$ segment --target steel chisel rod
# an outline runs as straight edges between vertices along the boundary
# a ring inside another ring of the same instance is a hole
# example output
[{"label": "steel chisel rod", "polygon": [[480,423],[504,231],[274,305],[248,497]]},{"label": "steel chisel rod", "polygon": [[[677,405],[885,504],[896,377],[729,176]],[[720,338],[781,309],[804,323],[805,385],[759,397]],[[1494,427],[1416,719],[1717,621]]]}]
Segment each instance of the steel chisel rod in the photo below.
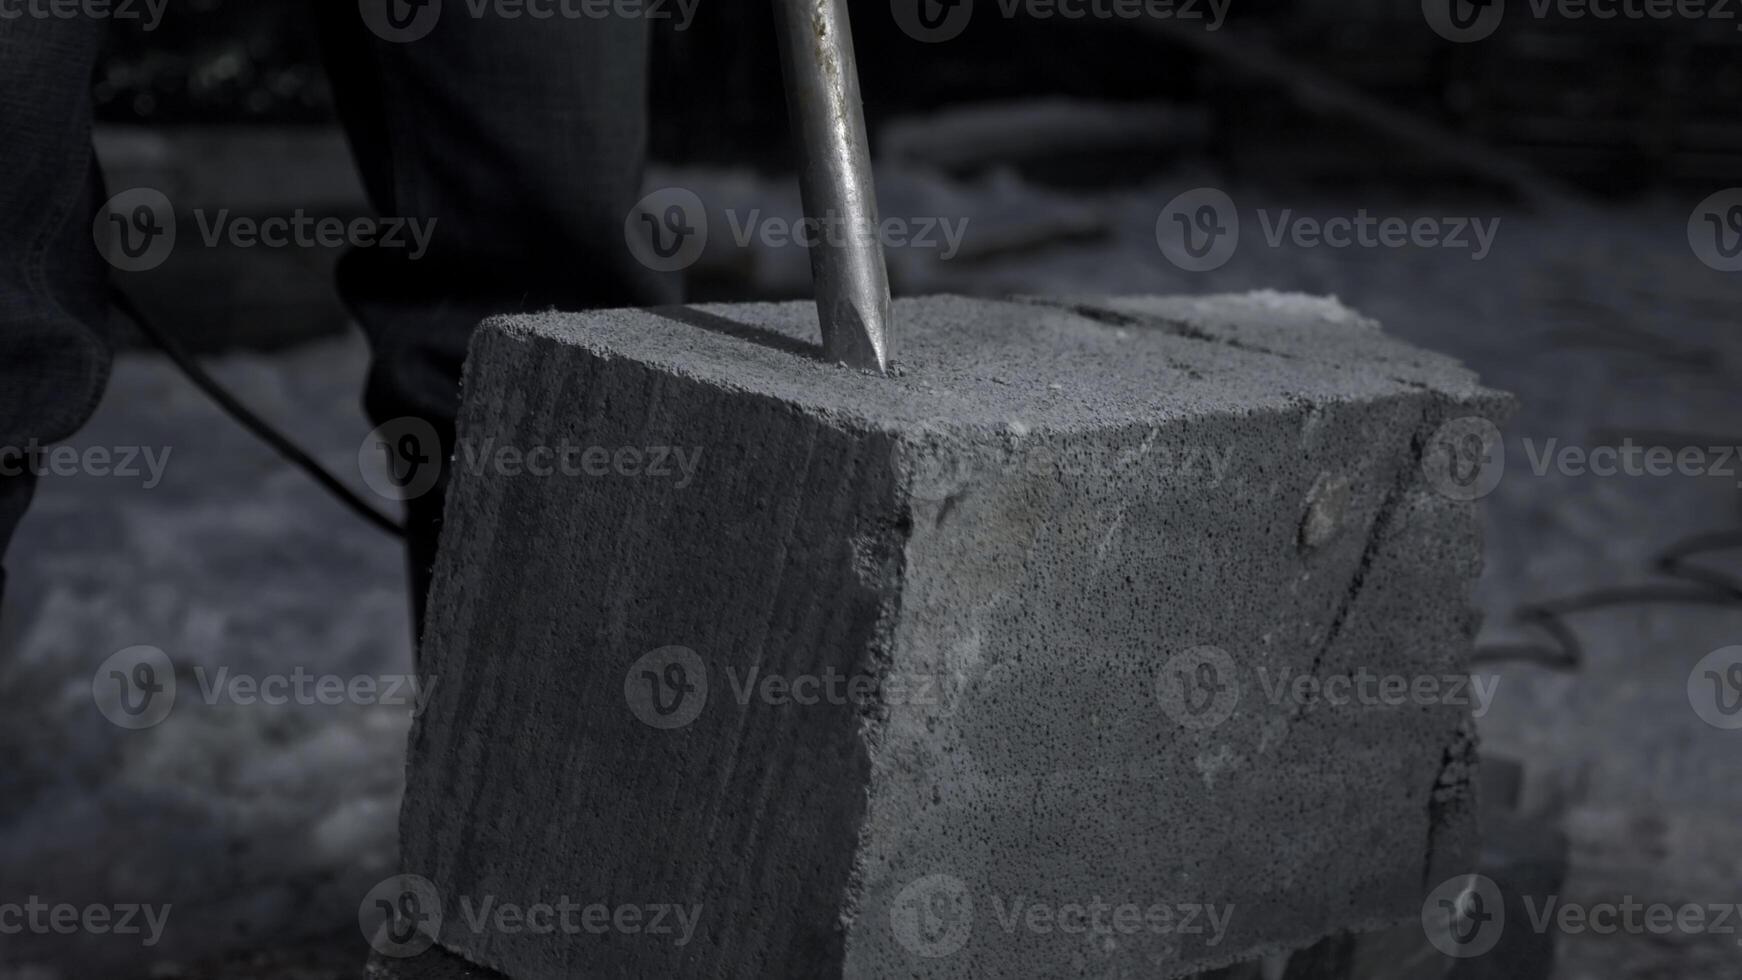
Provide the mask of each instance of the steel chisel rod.
[{"label": "steel chisel rod", "polygon": [[810,251],[813,280],[826,357],[857,367],[884,370],[888,359],[887,329],[890,313],[890,296],[886,266],[878,231],[878,219],[857,69],[845,0],[774,0],[789,110],[799,150],[799,174],[804,209],[813,233]]}]

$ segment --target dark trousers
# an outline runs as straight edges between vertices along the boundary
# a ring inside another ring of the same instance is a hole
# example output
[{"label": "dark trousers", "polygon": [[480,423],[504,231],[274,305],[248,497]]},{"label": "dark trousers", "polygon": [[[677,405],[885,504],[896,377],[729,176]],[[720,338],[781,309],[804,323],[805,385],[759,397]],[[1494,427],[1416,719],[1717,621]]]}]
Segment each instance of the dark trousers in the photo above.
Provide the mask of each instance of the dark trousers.
[{"label": "dark trousers", "polygon": [[[390,27],[421,8],[404,0],[384,0],[366,22],[356,2],[320,0],[308,6],[318,19],[340,111],[374,209],[383,216],[436,222],[427,253],[414,260],[407,249],[356,248],[340,263],[338,290],[369,338],[372,360],[364,406],[377,424],[406,416],[430,420],[451,453],[460,371],[471,330],[484,315],[534,309],[656,305],[676,300],[674,283],[636,263],[624,243],[623,224],[638,195],[646,144],[647,21],[643,18],[563,19],[502,18],[492,6],[477,18],[466,4],[448,2],[428,34],[410,41]],[[87,420],[105,386],[113,353],[104,329],[108,267],[97,250],[91,224],[106,194],[92,154],[89,86],[106,20],[21,18],[0,21],[0,448],[64,441]],[[420,612],[443,499],[439,489],[408,504],[414,596]],[[27,476],[0,478],[0,554],[31,497]]]}]

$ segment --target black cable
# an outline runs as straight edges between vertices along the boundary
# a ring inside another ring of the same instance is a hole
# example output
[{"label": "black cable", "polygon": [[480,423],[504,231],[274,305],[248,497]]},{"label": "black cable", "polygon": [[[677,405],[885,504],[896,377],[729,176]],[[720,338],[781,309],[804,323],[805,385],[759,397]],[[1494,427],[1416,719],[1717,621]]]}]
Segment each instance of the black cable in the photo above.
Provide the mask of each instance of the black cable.
[{"label": "black cable", "polygon": [[117,289],[112,291],[114,304],[132,320],[142,334],[160,349],[189,380],[238,423],[304,473],[359,516],[387,533],[403,539],[407,536],[405,527],[388,517],[364,500],[305,451],[249,409],[201,367],[191,354],[143,313],[129,295]]},{"label": "black cable", "polygon": [[1514,613],[1513,621],[1541,628],[1555,640],[1556,647],[1526,644],[1513,644],[1478,647],[1471,660],[1476,663],[1527,661],[1562,670],[1577,670],[1583,663],[1583,649],[1575,631],[1566,623],[1566,617],[1576,613],[1624,605],[1670,603],[1727,606],[1742,606],[1742,580],[1691,564],[1689,560],[1699,555],[1742,548],[1742,529],[1703,533],[1680,540],[1659,554],[1652,563],[1658,573],[1688,585],[1661,584],[1591,590],[1559,599],[1522,606]]}]

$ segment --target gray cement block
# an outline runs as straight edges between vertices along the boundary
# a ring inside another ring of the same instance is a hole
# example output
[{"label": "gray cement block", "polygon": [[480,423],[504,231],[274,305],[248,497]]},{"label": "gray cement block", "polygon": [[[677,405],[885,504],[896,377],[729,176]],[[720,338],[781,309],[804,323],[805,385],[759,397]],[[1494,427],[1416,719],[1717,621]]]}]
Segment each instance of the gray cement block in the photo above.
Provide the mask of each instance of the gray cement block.
[{"label": "gray cement block", "polygon": [[[1403,345],[1333,301],[1265,293],[1228,297],[989,301],[942,297],[897,303],[896,377],[880,378],[818,361],[811,303],[542,315],[489,321],[475,339],[423,668],[437,683],[412,736],[402,834],[406,871],[428,878],[442,898],[441,944],[518,980],[582,976],[824,977],[1176,976],[1417,916],[1424,890],[1472,858],[1470,707],[1450,691],[1393,704],[1380,690],[1334,703],[1311,692],[1331,679],[1462,677],[1475,623],[1467,601],[1480,555],[1476,514],[1436,477],[1431,451],[1448,419],[1499,419],[1508,403],[1450,360]],[[512,460],[538,446],[556,452],[533,474]]]}]

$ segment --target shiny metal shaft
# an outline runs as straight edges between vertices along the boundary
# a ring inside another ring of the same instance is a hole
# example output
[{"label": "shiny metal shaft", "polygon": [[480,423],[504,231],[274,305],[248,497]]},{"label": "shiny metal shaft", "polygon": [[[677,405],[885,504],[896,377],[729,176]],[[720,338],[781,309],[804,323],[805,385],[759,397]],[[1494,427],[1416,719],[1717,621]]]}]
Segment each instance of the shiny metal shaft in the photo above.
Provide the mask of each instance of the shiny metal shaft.
[{"label": "shiny metal shaft", "polygon": [[863,110],[846,0],[774,0],[789,112],[800,152],[799,169],[802,200],[809,223],[811,268],[826,357],[882,372],[887,366],[890,293],[881,242]]}]

